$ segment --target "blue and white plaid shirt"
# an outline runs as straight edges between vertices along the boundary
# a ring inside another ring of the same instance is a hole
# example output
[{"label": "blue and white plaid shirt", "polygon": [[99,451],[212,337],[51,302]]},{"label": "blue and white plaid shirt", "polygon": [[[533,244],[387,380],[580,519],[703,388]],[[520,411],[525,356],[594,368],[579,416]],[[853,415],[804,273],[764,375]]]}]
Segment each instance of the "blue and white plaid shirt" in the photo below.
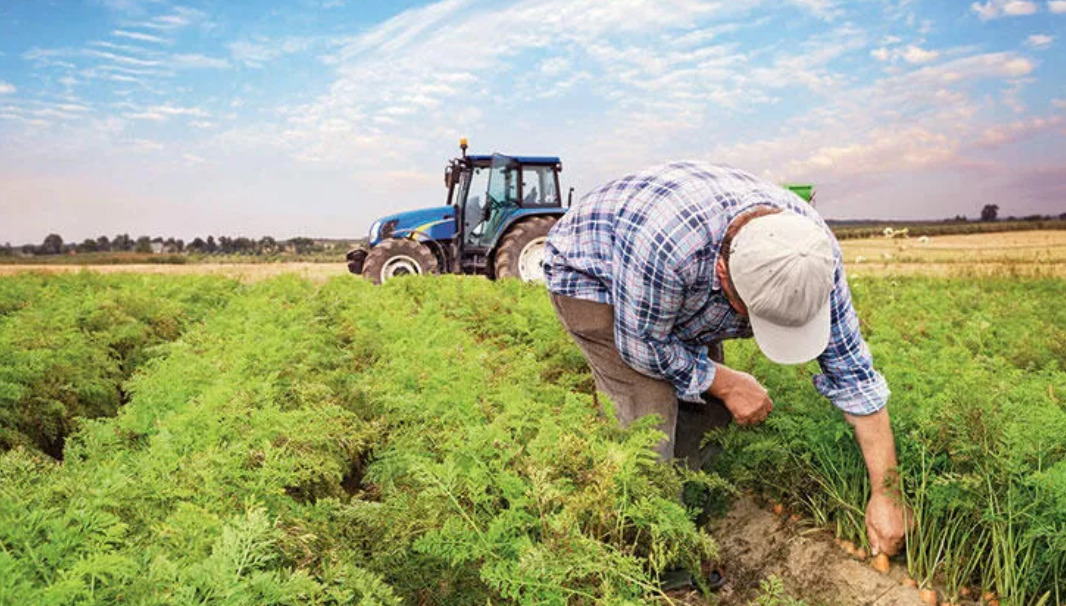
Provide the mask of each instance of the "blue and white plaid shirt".
[{"label": "blue and white plaid shirt", "polygon": [[[806,215],[832,234],[814,208],[786,189],[737,169],[698,162],[674,162],[618,179],[590,192],[555,225],[548,238],[544,266],[548,288],[552,293],[614,305],[616,346],[623,360],[640,373],[671,381],[682,400],[698,401],[713,381],[716,367],[709,359],[707,345],[724,339],[752,337],[749,320],[732,310],[713,268],[727,227],[735,217],[761,204]],[[844,272],[841,250],[833,237],[836,262],[835,285],[831,295],[831,335],[827,348],[818,358],[823,373],[814,377],[815,388],[842,411],[863,416],[883,409],[890,393],[884,378],[873,367],[871,354],[861,335]]]}]

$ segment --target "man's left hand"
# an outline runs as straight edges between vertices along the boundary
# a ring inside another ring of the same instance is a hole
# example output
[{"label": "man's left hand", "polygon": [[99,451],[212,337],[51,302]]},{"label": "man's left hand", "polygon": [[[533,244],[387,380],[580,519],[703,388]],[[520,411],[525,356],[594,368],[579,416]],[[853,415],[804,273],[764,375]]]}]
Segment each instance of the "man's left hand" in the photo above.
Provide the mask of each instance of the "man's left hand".
[{"label": "man's left hand", "polygon": [[898,496],[889,490],[877,490],[872,495],[867,506],[865,520],[868,538],[870,543],[872,556],[883,552],[890,556],[895,555],[902,546],[908,520],[913,526],[913,519],[906,507],[901,503]]}]

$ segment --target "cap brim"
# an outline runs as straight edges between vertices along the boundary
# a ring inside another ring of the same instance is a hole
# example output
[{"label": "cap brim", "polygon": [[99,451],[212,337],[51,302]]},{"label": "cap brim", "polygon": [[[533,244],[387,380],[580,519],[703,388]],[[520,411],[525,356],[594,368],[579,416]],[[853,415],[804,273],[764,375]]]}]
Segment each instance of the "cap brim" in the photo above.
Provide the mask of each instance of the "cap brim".
[{"label": "cap brim", "polygon": [[816,358],[824,352],[828,344],[830,333],[830,302],[828,299],[825,304],[808,323],[800,326],[782,326],[756,316],[749,316],[756,343],[767,358],[776,363],[783,364],[800,364],[808,362]]}]

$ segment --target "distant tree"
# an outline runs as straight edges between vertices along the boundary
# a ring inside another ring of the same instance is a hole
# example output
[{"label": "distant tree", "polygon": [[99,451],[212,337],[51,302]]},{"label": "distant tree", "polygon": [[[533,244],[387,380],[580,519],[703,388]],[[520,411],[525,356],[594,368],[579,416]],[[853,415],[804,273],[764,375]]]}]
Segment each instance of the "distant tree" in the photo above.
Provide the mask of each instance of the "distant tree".
[{"label": "distant tree", "polygon": [[40,254],[59,254],[63,252],[63,239],[57,234],[49,234],[44,240],[40,248]]},{"label": "distant tree", "polygon": [[111,244],[111,250],[117,252],[127,252],[133,250],[135,244],[128,234],[119,234],[114,237]]},{"label": "distant tree", "polygon": [[1066,212],[1060,214],[1058,218],[1061,220],[1066,220]]},{"label": "distant tree", "polygon": [[218,241],[218,249],[220,253],[225,254],[231,254],[234,252],[233,241],[231,237],[225,236],[219,236]]},{"label": "distant tree", "polygon": [[206,252],[207,246],[204,240],[199,237],[195,237],[193,241],[188,244],[187,249],[188,251],[198,253],[202,253]]},{"label": "distant tree", "polygon": [[234,239],[232,244],[234,253],[239,254],[254,254],[256,251],[256,244],[252,239],[245,237],[238,237]]},{"label": "distant tree", "polygon": [[137,239],[133,251],[137,253],[152,253],[152,244],[151,239],[147,236],[142,236]]},{"label": "distant tree", "polygon": [[213,236],[209,235],[206,242],[205,249],[207,253],[212,254],[218,251],[218,246]]},{"label": "distant tree", "polygon": [[314,247],[314,243],[313,239],[305,237],[297,237],[289,240],[289,242],[292,246],[296,254],[306,254],[312,252]]},{"label": "distant tree", "polygon": [[106,235],[100,235],[96,240],[96,246],[98,251],[102,252],[106,252],[111,250],[111,243]]},{"label": "distant tree", "polygon": [[956,222],[965,222],[968,220],[966,216],[960,214],[955,216],[953,220]]},{"label": "distant tree", "polygon": [[9,242],[0,247],[0,256],[14,256],[14,250]]},{"label": "distant tree", "polygon": [[274,254],[278,252],[278,243],[272,236],[265,236],[258,241],[258,252],[262,254]]},{"label": "distant tree", "polygon": [[99,250],[97,243],[97,241],[91,238],[86,238],[81,244],[77,245],[76,250],[79,253],[87,253],[98,252]]},{"label": "distant tree", "polygon": [[183,239],[176,239],[174,242],[175,252],[180,252],[178,253],[184,252],[185,248],[185,243]]},{"label": "distant tree", "polygon": [[987,204],[982,208],[981,215],[981,221],[988,222],[997,220],[998,214],[999,206],[994,204]]}]

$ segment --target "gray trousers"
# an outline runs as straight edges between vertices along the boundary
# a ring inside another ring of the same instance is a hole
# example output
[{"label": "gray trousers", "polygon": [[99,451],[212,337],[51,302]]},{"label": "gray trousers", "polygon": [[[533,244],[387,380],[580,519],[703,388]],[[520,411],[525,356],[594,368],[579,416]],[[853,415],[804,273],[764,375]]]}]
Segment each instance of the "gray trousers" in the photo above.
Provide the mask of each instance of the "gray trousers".
[{"label": "gray trousers", "polygon": [[[609,396],[615,406],[617,419],[625,426],[643,416],[654,413],[662,418],[660,428],[668,437],[657,446],[657,451],[664,461],[676,457],[685,459],[688,465],[696,469],[703,467],[709,454],[706,450],[701,454],[699,445],[705,433],[711,429],[728,425],[733,417],[720,401],[705,395],[706,404],[684,402],[677,399],[675,387],[669,382],[641,374],[627,365],[619,355],[614,339],[614,309],[609,305],[551,293],[551,300],[559,319],[583,353],[593,373],[597,390]],[[712,359],[717,362],[723,361],[720,343],[710,348]]]}]

